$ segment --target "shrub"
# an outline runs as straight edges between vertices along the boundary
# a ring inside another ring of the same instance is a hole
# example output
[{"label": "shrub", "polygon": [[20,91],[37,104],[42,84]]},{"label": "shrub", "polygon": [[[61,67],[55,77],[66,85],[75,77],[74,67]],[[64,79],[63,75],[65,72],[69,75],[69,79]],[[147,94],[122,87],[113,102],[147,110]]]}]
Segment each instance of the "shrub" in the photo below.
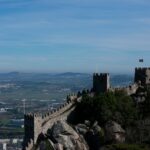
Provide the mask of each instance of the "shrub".
[{"label": "shrub", "polygon": [[107,121],[112,120],[116,121],[122,125],[125,126],[132,124],[133,120],[136,119],[137,116],[136,109],[132,100],[131,97],[128,96],[123,93],[115,93],[110,92],[98,95],[97,95],[93,97],[89,97],[88,95],[84,95],[82,101],[79,103],[78,104],[76,109],[78,122],[79,121],[89,120],[92,122],[94,122],[96,120],[103,126]]}]

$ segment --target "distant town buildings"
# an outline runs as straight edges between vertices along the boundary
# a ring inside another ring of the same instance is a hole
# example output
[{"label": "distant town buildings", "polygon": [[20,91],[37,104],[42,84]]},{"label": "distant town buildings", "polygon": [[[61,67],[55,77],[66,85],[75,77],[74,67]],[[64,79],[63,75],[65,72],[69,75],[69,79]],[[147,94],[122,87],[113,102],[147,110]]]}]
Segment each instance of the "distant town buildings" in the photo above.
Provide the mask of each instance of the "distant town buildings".
[{"label": "distant town buildings", "polygon": [[23,139],[0,139],[0,150],[22,150],[22,145]]}]

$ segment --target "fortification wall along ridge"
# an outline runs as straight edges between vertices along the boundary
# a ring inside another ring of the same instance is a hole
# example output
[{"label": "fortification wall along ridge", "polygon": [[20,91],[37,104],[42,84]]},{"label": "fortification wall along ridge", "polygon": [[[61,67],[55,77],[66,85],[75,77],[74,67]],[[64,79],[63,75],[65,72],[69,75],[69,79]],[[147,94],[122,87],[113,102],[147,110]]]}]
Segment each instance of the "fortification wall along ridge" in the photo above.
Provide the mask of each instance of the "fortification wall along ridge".
[{"label": "fortification wall along ridge", "polygon": [[135,68],[135,76],[134,81],[138,83],[140,81],[142,85],[150,84],[150,68],[148,67],[139,68],[141,67],[137,68]]},{"label": "fortification wall along ridge", "polygon": [[110,90],[111,91],[124,91],[127,95],[131,96],[129,95],[135,94],[139,86],[137,83],[135,83],[126,87],[115,88]]},{"label": "fortification wall along ridge", "polygon": [[55,110],[51,111],[48,112],[44,114],[40,113],[36,113],[34,114],[30,113],[25,115],[24,117],[25,121],[24,120],[25,128],[25,133],[23,150],[31,150],[31,149],[35,143],[36,144],[38,137],[41,133],[46,133],[49,128],[51,128],[54,123],[59,120],[67,120],[68,115],[75,109],[75,105],[74,104],[77,99],[77,95],[73,94],[73,95],[68,96],[68,101],[63,104]]},{"label": "fortification wall along ridge", "polygon": [[108,73],[103,73],[97,74],[99,73],[94,73],[93,76],[93,91],[97,93],[101,93],[106,92],[110,89],[110,77]]},{"label": "fortification wall along ridge", "polygon": [[[67,120],[68,115],[75,109],[75,101],[80,101],[82,97],[77,98],[77,95],[75,94],[68,96],[68,101],[55,110],[47,112],[44,114],[39,113],[35,114],[29,114],[25,115],[24,120],[25,118],[25,129],[24,146],[23,150],[31,150],[36,143],[39,135],[42,133],[46,133],[49,128],[51,128],[54,123],[59,120]],[[135,68],[135,75],[134,84],[131,85],[127,87],[119,88],[110,88],[110,78],[108,73],[100,73],[102,74],[94,73],[93,76],[93,92],[96,93],[101,93],[109,91],[122,90],[123,90],[129,95],[130,95],[134,94],[137,90],[139,86],[139,80],[141,83],[141,85],[150,85],[150,68]]]}]

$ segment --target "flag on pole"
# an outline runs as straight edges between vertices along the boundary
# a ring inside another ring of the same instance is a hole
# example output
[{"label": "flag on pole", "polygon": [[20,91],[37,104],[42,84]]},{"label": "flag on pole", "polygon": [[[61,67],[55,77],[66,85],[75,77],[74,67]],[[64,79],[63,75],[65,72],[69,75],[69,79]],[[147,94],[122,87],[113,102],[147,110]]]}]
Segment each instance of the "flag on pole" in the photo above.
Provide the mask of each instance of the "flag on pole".
[{"label": "flag on pole", "polygon": [[139,62],[142,63],[145,61],[143,59],[139,59]]}]

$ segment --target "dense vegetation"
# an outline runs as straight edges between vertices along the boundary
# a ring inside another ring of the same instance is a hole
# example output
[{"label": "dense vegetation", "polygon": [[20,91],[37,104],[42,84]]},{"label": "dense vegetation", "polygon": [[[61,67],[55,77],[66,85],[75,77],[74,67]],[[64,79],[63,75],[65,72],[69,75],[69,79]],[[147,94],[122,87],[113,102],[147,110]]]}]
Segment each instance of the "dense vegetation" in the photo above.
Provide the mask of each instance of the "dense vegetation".
[{"label": "dense vegetation", "polygon": [[121,91],[113,93],[114,92],[109,92],[104,94],[100,94],[93,97],[91,97],[86,94],[83,95],[83,99],[80,104],[79,102],[76,110],[79,122],[80,121],[89,120],[93,122],[96,120],[98,121],[100,125],[104,125],[107,121],[111,120],[115,121],[119,123],[124,127],[131,125],[132,125],[137,118],[137,113],[135,105],[133,102],[133,100],[123,92]]},{"label": "dense vegetation", "polygon": [[140,104],[140,111],[139,109],[140,113],[139,111],[141,119],[145,119],[150,117],[150,89],[148,88],[147,90],[146,88],[147,94],[145,101]]},{"label": "dense vegetation", "polygon": [[[149,148],[150,142],[150,128],[145,124],[141,123],[150,118],[150,90],[147,88],[139,88],[139,89],[135,95],[129,96],[126,95],[123,91],[111,92],[104,93],[95,95],[93,96],[89,96],[85,90],[82,94],[82,101],[77,104],[76,111],[77,119],[76,117],[77,122],[82,122],[85,120],[89,120],[93,123],[96,119],[102,128],[105,127],[106,123],[109,121],[115,121],[118,123],[125,129],[126,133],[126,143],[128,144],[121,144],[107,145],[107,149],[112,150],[148,150]],[[140,102],[135,101],[134,96],[137,94],[138,95],[142,94],[145,95],[145,100]],[[136,144],[138,143],[139,145]]]}]

